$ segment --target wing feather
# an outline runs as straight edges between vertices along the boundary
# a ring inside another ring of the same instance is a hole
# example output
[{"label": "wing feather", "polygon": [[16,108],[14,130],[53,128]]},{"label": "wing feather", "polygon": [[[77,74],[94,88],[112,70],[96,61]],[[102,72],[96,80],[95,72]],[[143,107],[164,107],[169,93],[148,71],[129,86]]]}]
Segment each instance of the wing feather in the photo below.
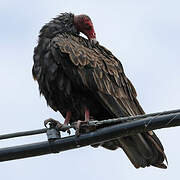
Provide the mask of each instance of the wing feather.
[{"label": "wing feather", "polygon": [[[70,61],[65,63],[66,64],[71,64],[71,68],[73,69],[74,75],[80,77],[81,83],[87,88],[96,94],[100,93],[108,95],[114,97],[117,102],[126,115],[132,115],[145,113],[142,109],[136,99],[136,93],[135,89],[129,79],[125,76],[123,68],[119,60],[114,57],[112,53],[103,47],[99,45],[92,47],[87,42],[87,40],[81,37],[77,36],[77,37],[70,35],[65,34],[65,35],[61,34],[56,37],[52,40],[52,53],[55,51],[59,51],[69,56]],[[62,67],[66,68],[68,67],[64,65],[64,62],[58,62],[62,63]],[[104,103],[110,108],[111,104]],[[105,100],[100,97],[101,101]]]}]

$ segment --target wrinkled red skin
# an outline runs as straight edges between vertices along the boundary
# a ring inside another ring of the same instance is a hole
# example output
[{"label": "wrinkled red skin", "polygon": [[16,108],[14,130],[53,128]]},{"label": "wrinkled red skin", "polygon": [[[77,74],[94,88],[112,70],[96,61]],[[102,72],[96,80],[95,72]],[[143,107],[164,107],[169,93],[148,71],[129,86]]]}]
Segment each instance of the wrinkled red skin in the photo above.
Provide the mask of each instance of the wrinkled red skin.
[{"label": "wrinkled red skin", "polygon": [[81,32],[87,36],[89,40],[90,39],[96,39],[96,35],[94,29],[93,24],[90,18],[86,15],[76,15],[78,16],[74,16],[74,22],[75,26],[79,32]]}]

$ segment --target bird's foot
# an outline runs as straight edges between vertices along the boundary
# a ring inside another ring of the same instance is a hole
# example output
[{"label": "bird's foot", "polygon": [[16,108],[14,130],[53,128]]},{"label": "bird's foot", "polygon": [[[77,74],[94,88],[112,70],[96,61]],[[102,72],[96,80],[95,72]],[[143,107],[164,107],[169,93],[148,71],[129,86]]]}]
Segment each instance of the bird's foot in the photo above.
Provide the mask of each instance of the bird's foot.
[{"label": "bird's foot", "polygon": [[76,136],[80,136],[80,133],[82,129],[81,127],[83,123],[84,124],[88,122],[89,121],[84,121],[78,120],[76,124],[76,130],[75,134]]},{"label": "bird's foot", "polygon": [[80,136],[80,133],[86,133],[96,130],[96,127],[89,122],[94,120],[92,119],[91,119],[87,121],[78,120],[76,124],[76,130],[75,134],[76,136]]},{"label": "bird's foot", "polygon": [[[54,127],[59,130],[62,130],[62,128],[64,124],[63,124],[58,121],[51,118],[48,119],[44,121],[44,125],[47,129],[48,128],[47,125],[49,124],[50,127]],[[70,136],[71,132],[70,129],[68,129],[64,131],[68,131],[67,132]]]}]

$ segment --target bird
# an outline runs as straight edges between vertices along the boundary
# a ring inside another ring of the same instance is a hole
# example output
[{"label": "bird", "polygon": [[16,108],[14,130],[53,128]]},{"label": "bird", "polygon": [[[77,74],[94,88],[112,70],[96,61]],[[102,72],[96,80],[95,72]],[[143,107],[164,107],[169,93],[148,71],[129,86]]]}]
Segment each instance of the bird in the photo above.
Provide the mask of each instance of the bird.
[{"label": "bird", "polygon": [[[108,49],[101,45],[96,39],[96,35],[91,18],[87,15],[83,14],[77,15],[65,12],[52,19],[42,27],[39,34],[37,46],[34,49],[32,73],[35,80],[38,82],[40,94],[44,96],[49,106],[55,111],[61,113],[64,118],[64,124],[71,124],[75,122],[87,122],[91,119],[100,120],[122,117],[133,116],[145,113],[137,99],[137,93],[132,83],[126,76],[121,62]],[[135,168],[143,168],[151,166],[159,168],[166,169],[167,165],[163,162],[167,160],[162,143],[153,131],[149,131],[134,135],[123,137],[93,145],[93,147],[98,147],[100,146],[110,150],[115,150],[121,147]],[[80,34],[83,34],[87,37],[84,37]]]}]

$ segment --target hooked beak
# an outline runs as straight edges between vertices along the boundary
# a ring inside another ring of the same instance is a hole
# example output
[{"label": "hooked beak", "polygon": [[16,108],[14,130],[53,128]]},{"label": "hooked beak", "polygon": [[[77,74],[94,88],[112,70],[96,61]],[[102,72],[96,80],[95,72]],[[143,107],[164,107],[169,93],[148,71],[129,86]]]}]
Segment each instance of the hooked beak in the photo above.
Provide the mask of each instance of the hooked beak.
[{"label": "hooked beak", "polygon": [[91,43],[95,44],[99,42],[95,39],[97,38],[93,38],[89,40],[91,41]]}]

